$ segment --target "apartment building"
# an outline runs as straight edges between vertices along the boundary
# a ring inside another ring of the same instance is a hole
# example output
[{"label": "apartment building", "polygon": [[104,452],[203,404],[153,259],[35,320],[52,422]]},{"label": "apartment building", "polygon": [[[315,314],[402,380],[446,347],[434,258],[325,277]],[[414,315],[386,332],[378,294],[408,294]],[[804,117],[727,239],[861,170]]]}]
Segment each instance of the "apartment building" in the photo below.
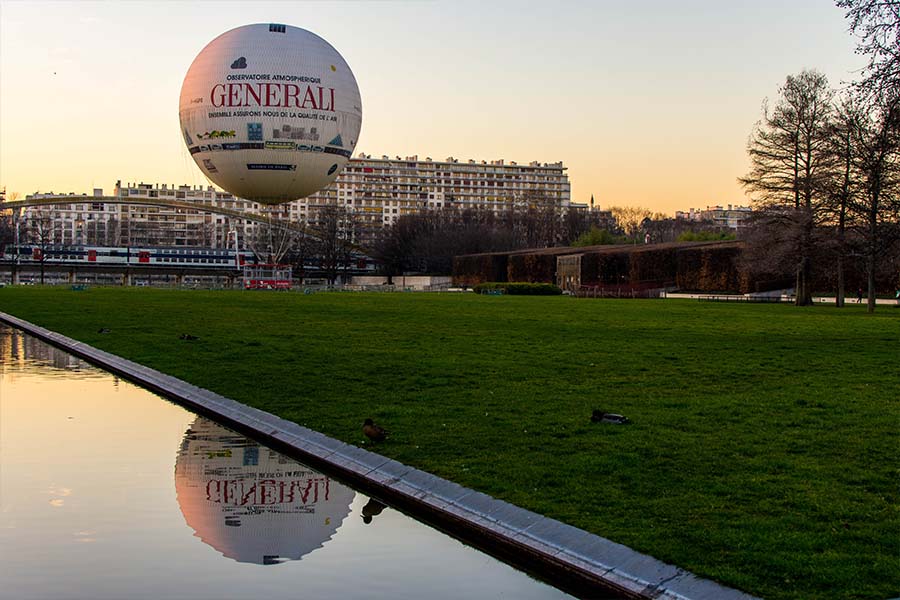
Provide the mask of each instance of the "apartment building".
[{"label": "apartment building", "polygon": [[523,165],[502,160],[484,161],[461,161],[452,157],[437,162],[429,157],[419,161],[418,156],[374,158],[370,155],[362,154],[349,162],[333,185],[308,199],[312,203],[333,200],[335,191],[338,203],[370,217],[367,221],[389,225],[405,214],[444,208],[489,210],[499,212],[518,206],[533,204],[551,204],[562,209],[570,206],[570,184],[562,162],[540,164],[536,161]]},{"label": "apartment building", "polygon": [[[201,211],[174,207],[104,202],[103,189],[94,189],[92,196],[68,194],[73,197],[73,203],[36,206],[25,209],[21,225],[31,238],[40,237],[43,243],[71,245],[98,245],[111,246],[142,245],[200,246],[223,247],[228,246],[229,235],[238,234],[239,239],[252,234],[254,225],[250,222]],[[112,195],[121,198],[158,198],[259,212],[259,205],[239,199],[208,186],[175,186],[117,182]],[[60,198],[53,193],[29,195],[26,199]]]},{"label": "apartment building", "polygon": [[[158,198],[257,213],[268,212],[272,217],[316,226],[324,206],[341,206],[354,220],[357,243],[364,243],[403,215],[445,208],[501,211],[537,205],[551,205],[561,209],[586,207],[571,204],[568,176],[562,162],[519,164],[513,161],[463,161],[450,157],[442,161],[414,156],[376,158],[361,154],[349,162],[332,185],[306,198],[270,207],[237,197],[209,186],[196,186],[117,182],[112,195],[121,198]],[[73,204],[28,208],[25,218],[47,220],[52,243],[71,244],[208,246],[225,247],[236,234],[241,245],[256,233],[258,226],[252,222],[227,216],[175,207],[103,203],[103,190],[95,189],[92,202],[89,197],[73,196]]]},{"label": "apartment building", "polygon": [[693,221],[711,221],[721,227],[727,227],[733,230],[739,230],[743,225],[745,220],[751,216],[752,212],[751,207],[733,205],[729,204],[727,207],[719,206],[709,206],[705,209],[698,209],[690,208],[688,212],[680,211],[676,211],[675,218]]}]

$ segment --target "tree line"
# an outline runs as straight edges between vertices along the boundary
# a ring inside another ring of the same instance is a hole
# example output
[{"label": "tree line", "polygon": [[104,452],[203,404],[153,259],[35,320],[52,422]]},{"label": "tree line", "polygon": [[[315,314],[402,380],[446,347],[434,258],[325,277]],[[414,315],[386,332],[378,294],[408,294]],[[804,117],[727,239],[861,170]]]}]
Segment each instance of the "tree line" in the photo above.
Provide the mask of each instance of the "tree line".
[{"label": "tree line", "polygon": [[591,210],[581,207],[561,207],[552,200],[533,197],[529,203],[499,211],[451,208],[423,211],[402,216],[391,225],[382,228],[367,247],[367,252],[382,264],[383,273],[390,277],[406,272],[429,273],[452,273],[453,256],[468,254],[511,251],[529,248],[615,244],[636,244],[691,240],[733,239],[734,235],[728,228],[709,221],[690,221],[672,218],[645,208],[632,206],[613,206],[606,210]]},{"label": "tree line", "polygon": [[379,231],[370,246],[371,255],[383,265],[384,274],[390,277],[407,272],[450,273],[454,256],[465,254],[508,251],[517,249],[568,245],[593,227],[607,230],[616,226],[609,212],[588,210],[573,207],[561,208],[552,201],[537,200],[528,204],[496,212],[490,210],[449,208],[425,211],[401,216],[390,226]]},{"label": "tree line", "polygon": [[838,5],[846,9],[852,32],[860,37],[859,51],[871,58],[863,79],[840,90],[832,88],[824,75],[812,69],[788,76],[773,103],[764,102],[762,118],[753,129],[748,142],[751,170],[739,180],[753,200],[758,212],[748,238],[748,253],[754,268],[776,270],[787,267],[794,273],[797,306],[811,304],[814,271],[826,268],[835,274],[838,307],[843,305],[847,262],[859,259],[864,263],[868,310],[874,311],[877,274],[884,260],[892,255],[900,238],[900,21],[900,2],[881,2],[873,0],[838,0]]}]

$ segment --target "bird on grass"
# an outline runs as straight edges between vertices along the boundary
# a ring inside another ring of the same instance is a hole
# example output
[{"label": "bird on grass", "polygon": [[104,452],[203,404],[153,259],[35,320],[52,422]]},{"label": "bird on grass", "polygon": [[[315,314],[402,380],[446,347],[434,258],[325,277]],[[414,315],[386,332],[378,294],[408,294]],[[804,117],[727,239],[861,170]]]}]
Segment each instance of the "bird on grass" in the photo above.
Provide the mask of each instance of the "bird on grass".
[{"label": "bird on grass", "polygon": [[380,442],[385,440],[388,434],[386,430],[378,425],[376,425],[370,417],[364,420],[363,428],[363,432],[372,442]]},{"label": "bird on grass", "polygon": [[370,524],[374,516],[381,514],[385,507],[385,505],[371,497],[367,504],[362,509],[362,518],[365,524]]},{"label": "bird on grass", "polygon": [[198,339],[198,337],[190,334],[184,333],[179,336],[179,339],[189,341]]},{"label": "bird on grass", "polygon": [[595,423],[622,424],[626,424],[630,422],[628,418],[622,415],[611,413],[607,413],[598,409],[594,409],[590,420]]},{"label": "bird on grass", "polygon": [[103,334],[109,333],[111,329],[103,327],[98,330],[98,333]]}]

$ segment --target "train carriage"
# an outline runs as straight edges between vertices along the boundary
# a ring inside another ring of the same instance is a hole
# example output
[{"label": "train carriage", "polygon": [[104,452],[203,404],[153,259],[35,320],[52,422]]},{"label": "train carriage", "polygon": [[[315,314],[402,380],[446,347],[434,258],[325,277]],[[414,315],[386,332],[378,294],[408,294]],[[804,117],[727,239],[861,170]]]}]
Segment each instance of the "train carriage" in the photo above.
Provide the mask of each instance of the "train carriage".
[{"label": "train carriage", "polygon": [[13,260],[17,257],[21,263],[43,262],[55,264],[145,265],[206,268],[239,270],[243,265],[256,263],[256,259],[253,253],[247,250],[236,253],[232,249],[193,247],[111,247],[72,245],[49,245],[41,247],[33,244],[21,244],[18,246],[8,245],[2,254],[4,258]]},{"label": "train carriage", "polygon": [[[232,249],[220,248],[168,246],[163,247],[145,246],[131,246],[115,247],[80,245],[47,245],[42,247],[34,244],[10,245],[0,248],[0,259],[7,261],[17,260],[22,265],[41,263],[59,265],[133,266],[137,269],[144,267],[166,268],[171,267],[187,270],[243,271],[245,267],[267,267],[267,272],[260,271],[260,277],[250,277],[255,283],[248,285],[252,289],[289,289],[292,272],[274,271],[271,267],[280,265],[263,265],[251,250],[242,250],[237,253]],[[355,251],[338,271],[344,276],[374,274],[378,266],[375,260],[364,254]],[[294,265],[298,277],[310,278],[323,277],[324,270],[320,257],[306,256],[301,270],[299,265]]]}]

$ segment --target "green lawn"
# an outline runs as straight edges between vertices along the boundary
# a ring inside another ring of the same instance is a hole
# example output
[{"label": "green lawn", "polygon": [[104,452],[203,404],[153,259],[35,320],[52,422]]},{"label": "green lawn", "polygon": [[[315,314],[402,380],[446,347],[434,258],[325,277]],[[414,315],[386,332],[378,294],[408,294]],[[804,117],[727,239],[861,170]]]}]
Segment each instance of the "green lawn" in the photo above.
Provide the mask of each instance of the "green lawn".
[{"label": "green lawn", "polygon": [[[844,309],[664,301],[576,300],[572,298],[419,294],[290,294],[93,288],[85,292],[46,288],[0,288],[0,309],[354,444],[362,445],[361,420],[370,415],[394,434],[377,452],[593,532],[715,580],[766,598],[886,598],[900,594],[900,519],[898,515],[898,449],[900,445],[900,310],[881,306],[873,316],[854,305]],[[625,414],[634,421],[628,426],[596,425],[588,420],[593,407]],[[178,339],[183,332],[200,337],[195,342]]]}]

